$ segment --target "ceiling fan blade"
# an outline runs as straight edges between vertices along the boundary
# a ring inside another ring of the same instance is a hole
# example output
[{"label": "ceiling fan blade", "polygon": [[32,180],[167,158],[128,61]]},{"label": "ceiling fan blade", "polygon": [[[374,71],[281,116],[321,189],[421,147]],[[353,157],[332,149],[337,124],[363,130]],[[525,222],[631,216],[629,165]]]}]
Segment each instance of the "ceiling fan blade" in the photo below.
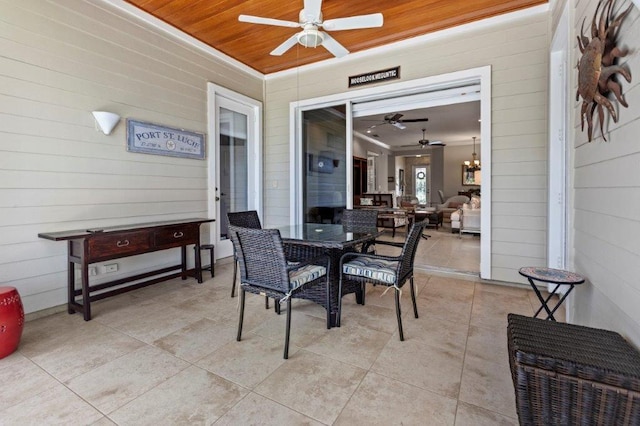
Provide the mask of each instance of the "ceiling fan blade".
[{"label": "ceiling fan blade", "polygon": [[296,28],[301,27],[299,23],[291,21],[286,21],[277,19],[260,17],[248,15],[241,15],[237,18],[241,22],[253,23],[257,24],[272,25],[286,27]]},{"label": "ceiling fan blade", "polygon": [[427,118],[418,118],[416,119],[405,119],[401,121],[405,123],[418,122],[425,122],[430,120]]},{"label": "ceiling fan blade", "polygon": [[303,8],[304,14],[304,21],[311,21],[320,22],[321,8],[322,4],[322,0],[304,0],[304,10]]},{"label": "ceiling fan blade", "polygon": [[324,21],[322,25],[325,30],[333,31],[346,30],[380,27],[383,25],[383,15],[380,13],[374,13],[376,14],[361,15],[343,18],[331,19]]},{"label": "ceiling fan blade", "polygon": [[396,113],[395,114],[391,116],[389,115],[385,116],[385,120],[391,121],[392,122],[400,120],[400,119],[403,115],[404,114]]},{"label": "ceiling fan blade", "polygon": [[432,140],[434,141],[429,141],[428,145],[431,146],[442,146],[442,147],[446,146],[446,144],[439,140]]},{"label": "ceiling fan blade", "polygon": [[271,55],[276,56],[280,56],[283,54],[292,47],[298,42],[297,38],[297,34],[295,34],[289,38],[284,42],[277,47],[272,51],[270,53]]},{"label": "ceiling fan blade", "polygon": [[350,52],[332,37],[328,34],[326,32],[322,32],[324,39],[322,46],[324,47],[331,53],[338,58],[345,56]]}]

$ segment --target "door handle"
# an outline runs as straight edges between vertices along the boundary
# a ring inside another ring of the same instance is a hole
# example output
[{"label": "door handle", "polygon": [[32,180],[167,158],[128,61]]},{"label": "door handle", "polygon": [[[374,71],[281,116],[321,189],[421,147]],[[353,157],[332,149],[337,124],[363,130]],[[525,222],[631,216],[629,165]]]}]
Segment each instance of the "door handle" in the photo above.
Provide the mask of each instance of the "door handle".
[{"label": "door handle", "polygon": [[220,197],[216,196],[215,199],[215,201],[220,201]]}]

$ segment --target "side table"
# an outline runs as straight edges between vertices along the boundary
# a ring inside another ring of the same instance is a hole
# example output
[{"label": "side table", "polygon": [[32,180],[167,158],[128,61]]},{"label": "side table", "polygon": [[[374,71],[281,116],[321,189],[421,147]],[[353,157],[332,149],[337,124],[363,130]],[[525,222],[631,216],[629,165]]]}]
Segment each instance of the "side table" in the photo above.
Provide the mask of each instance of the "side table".
[{"label": "side table", "polygon": [[[544,309],[547,313],[547,320],[551,320],[556,321],[553,315],[571,292],[575,286],[583,283],[586,279],[577,273],[557,269],[542,267],[523,267],[518,271],[521,275],[526,277],[541,303],[541,306],[534,315],[534,319]],[[533,280],[550,283],[557,284],[545,300],[535,284]],[[570,287],[560,299],[553,309],[549,308],[548,303],[558,290],[563,284]]]}]

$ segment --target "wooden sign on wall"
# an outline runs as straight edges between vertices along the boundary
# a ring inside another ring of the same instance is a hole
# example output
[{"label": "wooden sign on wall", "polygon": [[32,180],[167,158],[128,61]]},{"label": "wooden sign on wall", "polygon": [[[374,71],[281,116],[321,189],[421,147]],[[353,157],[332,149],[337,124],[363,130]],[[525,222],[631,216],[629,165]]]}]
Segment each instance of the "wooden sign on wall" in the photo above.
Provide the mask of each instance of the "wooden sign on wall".
[{"label": "wooden sign on wall", "polygon": [[200,159],[205,159],[205,135],[203,134],[165,126],[128,119],[127,122],[127,151],[134,152],[178,157]]}]

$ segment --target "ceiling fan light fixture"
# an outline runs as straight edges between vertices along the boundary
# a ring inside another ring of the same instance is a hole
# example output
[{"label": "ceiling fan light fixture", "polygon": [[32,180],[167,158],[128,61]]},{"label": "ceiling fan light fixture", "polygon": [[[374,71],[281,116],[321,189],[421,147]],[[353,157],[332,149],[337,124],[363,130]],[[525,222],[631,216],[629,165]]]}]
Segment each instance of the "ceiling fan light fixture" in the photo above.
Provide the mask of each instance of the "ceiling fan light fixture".
[{"label": "ceiling fan light fixture", "polygon": [[324,40],[324,36],[321,32],[317,30],[317,26],[312,28],[306,28],[301,32],[297,36],[298,43],[305,47],[312,48],[318,47],[322,44]]},{"label": "ceiling fan light fixture", "polygon": [[427,139],[426,138],[425,133],[426,129],[424,127],[422,130],[422,139],[418,140],[418,142],[421,146],[421,148],[425,148],[423,147],[430,145],[430,141]]}]

